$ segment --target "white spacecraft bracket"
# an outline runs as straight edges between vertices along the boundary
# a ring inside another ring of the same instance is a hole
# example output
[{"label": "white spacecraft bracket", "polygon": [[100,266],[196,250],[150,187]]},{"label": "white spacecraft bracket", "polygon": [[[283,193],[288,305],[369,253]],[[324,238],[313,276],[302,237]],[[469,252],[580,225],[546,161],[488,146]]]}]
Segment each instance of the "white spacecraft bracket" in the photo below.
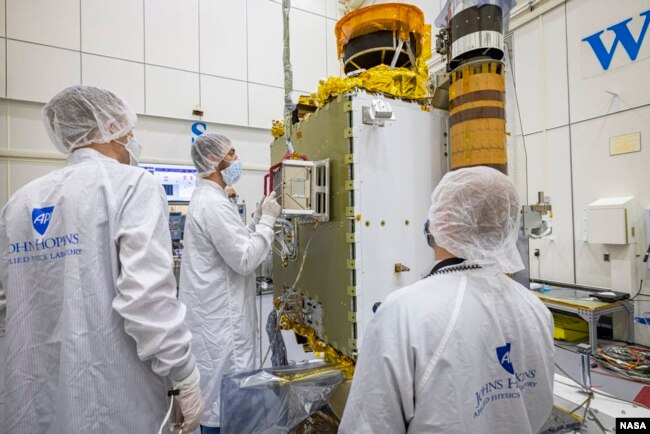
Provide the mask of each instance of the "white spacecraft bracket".
[{"label": "white spacecraft bracket", "polygon": [[273,184],[281,203],[283,217],[311,217],[322,222],[329,222],[330,204],[330,159],[315,161],[292,160],[286,159],[273,174]]}]

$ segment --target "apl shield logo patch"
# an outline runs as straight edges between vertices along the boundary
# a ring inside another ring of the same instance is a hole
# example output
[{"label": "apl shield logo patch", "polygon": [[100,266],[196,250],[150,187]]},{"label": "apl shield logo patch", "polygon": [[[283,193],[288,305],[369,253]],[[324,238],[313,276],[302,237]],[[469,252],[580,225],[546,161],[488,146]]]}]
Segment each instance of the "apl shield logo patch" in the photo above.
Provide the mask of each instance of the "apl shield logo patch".
[{"label": "apl shield logo patch", "polygon": [[49,206],[51,207],[38,208],[32,209],[32,221],[34,229],[41,235],[44,235],[47,230],[53,214],[54,206]]},{"label": "apl shield logo patch", "polygon": [[511,345],[510,343],[506,343],[506,345],[502,347],[497,347],[496,350],[498,360],[502,367],[510,374],[514,374],[514,369],[510,359],[510,355]]}]

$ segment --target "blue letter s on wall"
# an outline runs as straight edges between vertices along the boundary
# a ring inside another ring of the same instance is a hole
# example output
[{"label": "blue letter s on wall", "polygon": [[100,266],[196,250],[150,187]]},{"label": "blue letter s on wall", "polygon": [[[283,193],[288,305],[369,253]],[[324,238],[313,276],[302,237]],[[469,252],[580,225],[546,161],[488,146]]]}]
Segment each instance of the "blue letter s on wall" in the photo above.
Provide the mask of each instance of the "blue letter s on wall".
[{"label": "blue letter s on wall", "polygon": [[191,127],[191,131],[193,135],[192,139],[192,143],[194,142],[195,138],[203,134],[207,129],[207,124],[203,122],[194,122]]}]

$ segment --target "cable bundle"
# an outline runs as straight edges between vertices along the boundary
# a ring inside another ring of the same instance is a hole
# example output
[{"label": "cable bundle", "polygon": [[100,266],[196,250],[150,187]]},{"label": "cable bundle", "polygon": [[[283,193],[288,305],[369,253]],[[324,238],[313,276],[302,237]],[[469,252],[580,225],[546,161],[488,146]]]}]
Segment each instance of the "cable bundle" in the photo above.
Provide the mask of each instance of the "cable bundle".
[{"label": "cable bundle", "polygon": [[624,345],[609,344],[601,345],[596,351],[594,359],[600,365],[615,371],[633,380],[645,383],[650,384],[650,349],[631,345]]}]

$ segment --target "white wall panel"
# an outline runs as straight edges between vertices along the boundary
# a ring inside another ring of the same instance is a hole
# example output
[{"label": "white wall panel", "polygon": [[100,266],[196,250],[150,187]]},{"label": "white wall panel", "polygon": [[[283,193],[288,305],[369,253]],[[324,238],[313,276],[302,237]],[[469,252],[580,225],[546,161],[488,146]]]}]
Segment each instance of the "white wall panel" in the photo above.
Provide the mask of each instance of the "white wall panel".
[{"label": "white wall panel", "polygon": [[[528,163],[529,168],[542,169],[529,171],[528,184],[528,197],[529,203],[537,203],[537,191],[543,191],[545,196],[549,197],[553,208],[553,235],[541,240],[530,240],[530,266],[531,276],[548,280],[573,283],[573,247],[571,180],[569,126],[535,134],[527,137]],[[537,259],[533,254],[535,249],[540,249],[540,255]]]},{"label": "white wall panel", "polygon": [[327,10],[327,0],[291,0],[291,6],[300,9],[320,15],[325,17]]},{"label": "white wall panel", "polygon": [[[435,20],[439,12],[438,3],[437,1],[429,0],[409,0],[402,3],[407,3],[418,7],[424,13],[425,23],[433,26]],[[433,41],[435,43],[435,37]]]},{"label": "white wall panel", "polygon": [[138,138],[143,143],[142,158],[143,161],[152,160],[169,160],[180,161],[191,165],[190,153],[191,139],[191,124],[195,121],[187,120],[178,120],[157,118],[148,116],[140,116],[136,127]]},{"label": "white wall panel", "polygon": [[56,93],[66,87],[80,83],[80,53],[67,50],[8,40],[7,45],[7,97],[14,99],[19,99],[31,101],[46,102]]},{"label": "white wall panel", "polygon": [[0,0],[0,36],[4,36],[6,35],[5,16],[6,6],[6,0]]},{"label": "white wall panel", "polygon": [[512,177],[523,205],[528,194],[526,183],[526,178],[528,170],[526,158],[527,154],[525,144],[525,138],[522,133],[517,101],[515,97],[514,84],[510,59],[506,57],[506,78],[505,82],[506,86],[506,129],[509,134],[507,137],[508,174]]},{"label": "white wall panel", "polygon": [[[640,152],[613,156],[609,156],[609,137],[640,131],[642,141],[650,138],[650,106],[633,111],[614,115],[599,119],[582,122],[572,127],[574,172],[573,174],[574,186],[576,229],[582,226],[582,210],[590,203],[600,198],[609,197],[634,196],[639,207],[650,207],[650,170],[650,146],[644,142]],[[576,268],[578,283],[606,286],[610,286],[610,265],[602,260],[603,246],[598,244],[589,244],[578,239],[576,243]],[[618,259],[639,253],[644,249],[643,242],[628,248],[616,248],[610,247],[611,259]],[[631,216],[631,222],[643,232],[640,211]]]},{"label": "white wall panel", "polygon": [[146,114],[186,119],[191,118],[193,108],[200,102],[199,93],[199,74],[147,65],[146,66]]},{"label": "white wall panel", "polygon": [[341,15],[339,11],[338,5],[338,1],[336,0],[325,0],[326,2],[326,16],[329,18],[336,19],[334,20],[339,19]]},{"label": "white wall panel", "polygon": [[[8,177],[7,175],[9,166],[7,161],[0,160],[0,209],[7,202],[9,198],[8,189]],[[0,336],[0,341],[2,341],[4,337]]]},{"label": "white wall panel", "polygon": [[336,21],[328,19],[326,22],[326,52],[327,76],[340,76],[340,66],[337,53],[336,37],[334,32]]},{"label": "white wall panel", "polygon": [[83,84],[98,86],[112,90],[125,98],[138,113],[143,113],[145,110],[144,91],[144,64],[120,60],[87,54],[82,54],[82,80]]},{"label": "white wall panel", "polygon": [[6,41],[4,38],[0,38],[0,97],[6,97]]},{"label": "white wall panel", "polygon": [[543,82],[543,76],[539,72],[543,70],[543,62],[540,53],[541,47],[540,26],[538,20],[533,20],[517,30],[514,35],[514,71],[517,89],[517,93],[524,134],[539,131],[544,127],[543,114],[545,114],[542,90]]},{"label": "white wall panel", "polygon": [[252,171],[245,170],[240,180],[235,186],[236,191],[239,196],[239,202],[244,202],[246,205],[246,222],[250,223],[251,219],[251,215],[255,212],[257,204],[263,196],[263,182],[264,172]]},{"label": "white wall panel", "polygon": [[247,22],[245,1],[220,2],[212,0],[200,0],[200,64],[202,73],[243,80],[247,80],[246,30]]},{"label": "white wall panel", "polygon": [[49,138],[44,128],[42,117],[42,113],[43,104],[20,101],[10,101],[7,108],[8,118],[8,136],[9,148],[14,150],[40,152],[59,154],[59,152]]},{"label": "white wall panel", "polygon": [[525,200],[528,195],[527,191],[526,180],[528,169],[526,158],[527,154],[524,149],[523,142],[524,138],[519,134],[513,132],[511,136],[507,138],[507,153],[508,175],[512,178],[522,205],[526,204]]},{"label": "white wall panel", "polygon": [[230,137],[233,142],[239,156],[245,167],[249,167],[258,168],[263,167],[268,168],[270,165],[270,144],[273,138],[268,131],[256,130],[263,134],[258,138],[252,139],[241,138],[239,134],[236,133],[234,137]]},{"label": "white wall panel", "polygon": [[80,20],[79,0],[6,0],[7,37],[27,41],[50,45],[64,48],[80,50]]},{"label": "white wall panel", "polygon": [[[0,99],[0,150],[5,150],[8,146],[8,137],[9,133],[8,126],[8,112],[9,100],[4,99]],[[2,177],[0,175],[0,180]]]},{"label": "white wall panel", "polygon": [[[543,64],[544,78],[542,94],[545,104],[545,128],[551,128],[568,124],[569,120],[568,114],[568,96],[565,18],[564,7],[558,7],[543,16],[542,24],[544,37],[543,46]],[[516,52],[514,56],[528,57],[526,53]]]},{"label": "white wall panel", "polygon": [[229,137],[234,145],[240,158],[245,167],[263,167],[268,168],[270,165],[270,144],[273,138],[268,130],[255,129],[247,128],[248,129],[217,125],[219,126],[208,125],[208,129],[213,132],[219,132]]},{"label": "white wall panel", "polygon": [[[248,0],[248,65],[249,81],[278,87],[283,86],[282,39],[282,10],[279,4],[266,0]],[[291,59],[296,59],[293,55]]]},{"label": "white wall panel", "polygon": [[199,38],[198,0],[145,0],[145,63],[165,66],[192,71],[198,71],[199,65]]},{"label": "white wall panel", "polygon": [[[620,43],[617,47],[609,69],[604,71],[589,44],[582,39],[629,18],[628,28],[634,38],[638,39],[644,20],[638,15],[650,8],[647,0],[633,0],[622,2],[617,2],[615,8],[608,0],[575,0],[567,3],[569,58],[573,60],[569,69],[571,88],[571,113],[572,121],[578,121],[650,103],[650,86],[642,85],[647,79],[650,68],[650,33],[646,33],[645,39],[641,47],[636,61],[631,61],[626,51]],[[614,38],[613,31],[605,31],[600,37],[607,50],[611,50]]]},{"label": "white wall panel", "polygon": [[225,124],[242,125],[247,125],[248,121],[248,111],[247,84],[246,82],[201,75],[201,96],[202,106],[204,113],[203,119],[207,121]]},{"label": "white wall panel", "polygon": [[144,24],[143,20],[144,8],[143,0],[82,0],[81,5],[81,19],[82,51],[97,54],[142,62],[144,61]]},{"label": "white wall panel", "polygon": [[[191,125],[197,120],[188,120],[166,119],[143,115],[139,117],[137,128],[138,137],[143,144],[143,160],[162,160],[181,161],[191,165],[190,150],[192,136]],[[269,162],[269,145],[272,138],[268,131],[227,125],[219,125],[207,122],[207,132],[219,133],[228,136],[234,145],[244,165],[262,165],[268,168]],[[249,158],[249,150],[254,153],[259,151],[251,162]]]},{"label": "white wall panel", "polygon": [[298,90],[309,93],[317,91],[319,79],[327,76],[326,33],[326,18],[294,9],[291,14],[291,32],[294,36],[291,40],[291,54],[293,70],[293,87]]},{"label": "white wall panel", "polygon": [[527,191],[525,197],[520,198],[523,203],[525,199],[530,203],[536,203],[537,199],[536,192],[539,188],[543,188],[546,175],[544,169],[544,164],[548,157],[548,150],[544,145],[544,137],[542,133],[538,133],[525,136],[526,152],[526,158],[528,170],[527,177]]},{"label": "white wall panel", "polygon": [[9,192],[11,196],[19,189],[33,180],[49,173],[65,165],[65,161],[63,160],[47,162],[23,161],[14,160],[10,162],[9,181]]},{"label": "white wall panel", "polygon": [[270,158],[270,145],[272,141],[272,137],[270,134],[266,133],[265,141],[258,142],[256,143],[252,143],[247,146],[248,157],[246,161],[248,164],[256,166],[264,166],[268,167],[271,165]]},{"label": "white wall panel", "polygon": [[249,125],[253,127],[265,128],[270,129],[272,120],[276,120],[283,119],[284,93],[283,89],[249,83]]},{"label": "white wall panel", "polygon": [[[327,0],[291,0],[291,9],[298,9],[323,16],[325,16],[327,12]],[[282,0],[270,0],[273,2],[280,4],[282,4]]]}]

